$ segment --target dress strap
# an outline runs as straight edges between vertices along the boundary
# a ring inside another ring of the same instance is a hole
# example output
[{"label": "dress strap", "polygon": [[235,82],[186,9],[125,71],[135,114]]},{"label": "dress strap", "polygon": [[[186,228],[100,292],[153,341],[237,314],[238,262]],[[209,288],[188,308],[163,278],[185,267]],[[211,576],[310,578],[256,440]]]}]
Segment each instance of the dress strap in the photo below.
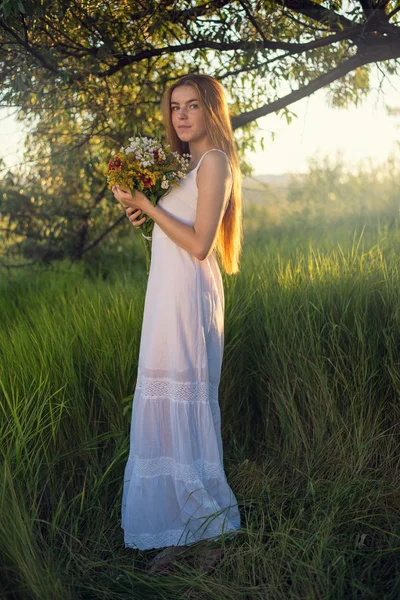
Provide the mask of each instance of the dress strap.
[{"label": "dress strap", "polygon": [[[205,155],[209,152],[216,150],[220,152],[221,152],[227,156],[225,152],[219,149],[215,148],[207,151],[201,156],[197,165],[196,166],[193,170],[197,170],[199,167]],[[233,173],[233,172],[229,158],[228,157],[228,161],[231,171],[232,175]]]}]

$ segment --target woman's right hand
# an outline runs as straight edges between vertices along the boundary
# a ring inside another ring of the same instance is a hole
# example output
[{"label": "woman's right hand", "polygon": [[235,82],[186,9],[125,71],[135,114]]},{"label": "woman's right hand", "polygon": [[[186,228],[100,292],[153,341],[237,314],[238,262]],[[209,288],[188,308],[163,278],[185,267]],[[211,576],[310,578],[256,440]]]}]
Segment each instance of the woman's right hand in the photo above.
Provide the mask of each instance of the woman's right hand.
[{"label": "woman's right hand", "polygon": [[140,227],[146,220],[146,216],[145,216],[141,219],[138,220],[139,215],[142,213],[142,209],[135,209],[131,207],[128,207],[125,212],[132,225],[135,227]]}]

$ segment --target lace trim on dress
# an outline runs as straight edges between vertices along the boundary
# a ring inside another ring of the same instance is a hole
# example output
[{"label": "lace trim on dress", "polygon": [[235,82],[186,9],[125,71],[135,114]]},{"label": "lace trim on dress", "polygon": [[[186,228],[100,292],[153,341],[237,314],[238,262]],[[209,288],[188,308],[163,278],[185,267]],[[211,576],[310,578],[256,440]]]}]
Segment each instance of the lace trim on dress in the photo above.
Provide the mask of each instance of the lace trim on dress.
[{"label": "lace trim on dress", "polygon": [[134,461],[134,465],[135,473],[141,477],[157,477],[166,475],[171,476],[177,480],[181,480],[192,483],[209,479],[219,479],[226,482],[226,475],[221,463],[210,462],[203,459],[194,460],[191,464],[184,463],[180,463],[170,457],[166,457],[148,458],[144,459],[136,456],[133,453],[128,456],[128,461]]},{"label": "lace trim on dress", "polygon": [[[155,548],[161,548],[165,546],[180,546],[193,544],[204,539],[218,541],[224,534],[226,540],[236,536],[238,534],[238,530],[233,526],[228,526],[223,533],[220,530],[216,535],[205,538],[201,538],[200,536],[194,536],[190,531],[186,533],[181,530],[170,530],[155,534],[135,534],[125,533],[125,547],[129,547],[137,549],[144,548],[148,549]],[[192,539],[188,541],[187,537],[192,537]]]},{"label": "lace trim on dress", "polygon": [[137,380],[136,387],[140,388],[142,396],[148,399],[167,398],[175,402],[206,403],[210,403],[218,401],[218,385],[200,381],[188,382],[176,381],[168,378],[158,379],[146,377],[139,369]]}]

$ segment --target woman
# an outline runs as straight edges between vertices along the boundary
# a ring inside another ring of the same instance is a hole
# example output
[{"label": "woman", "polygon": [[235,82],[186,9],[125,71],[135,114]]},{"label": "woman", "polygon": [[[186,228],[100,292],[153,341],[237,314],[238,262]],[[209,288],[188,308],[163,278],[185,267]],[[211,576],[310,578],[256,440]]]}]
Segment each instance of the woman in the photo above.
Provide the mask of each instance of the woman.
[{"label": "woman", "polygon": [[125,547],[144,549],[167,547],[169,554],[177,553],[197,541],[219,538],[223,533],[236,532],[240,527],[240,517],[236,500],[224,473],[218,393],[224,344],[224,294],[221,275],[216,256],[217,250],[226,274],[238,273],[242,241],[241,187],[240,172],[225,93],[218,81],[208,75],[194,74],[180,78],[164,94],[161,106],[168,142],[175,151],[192,154],[188,175],[154,206],[144,194],[135,189],[134,197],[115,185],[113,193],[126,209],[126,213],[134,227],[140,227],[147,218],[137,219],[142,210],[155,222],[152,237],[152,254],[146,293],[140,348],[137,380],[133,402],[129,457],[125,468],[122,511]]}]

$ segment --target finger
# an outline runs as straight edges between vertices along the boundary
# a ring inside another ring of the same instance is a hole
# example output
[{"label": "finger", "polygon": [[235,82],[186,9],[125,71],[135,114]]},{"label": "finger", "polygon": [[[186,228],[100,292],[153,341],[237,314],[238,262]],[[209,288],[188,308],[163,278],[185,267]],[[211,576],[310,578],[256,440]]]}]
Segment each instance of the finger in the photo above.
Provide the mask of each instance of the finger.
[{"label": "finger", "polygon": [[136,217],[130,217],[130,219],[131,223],[136,224],[140,224],[146,220],[146,217],[141,218],[143,219],[139,219]]},{"label": "finger", "polygon": [[135,223],[135,225],[137,221],[137,217],[136,215],[132,215],[128,217],[131,223]]},{"label": "finger", "polygon": [[130,219],[130,223],[131,222],[133,226],[138,227],[139,227],[143,224],[146,219],[145,217],[139,220],[136,220]]}]

